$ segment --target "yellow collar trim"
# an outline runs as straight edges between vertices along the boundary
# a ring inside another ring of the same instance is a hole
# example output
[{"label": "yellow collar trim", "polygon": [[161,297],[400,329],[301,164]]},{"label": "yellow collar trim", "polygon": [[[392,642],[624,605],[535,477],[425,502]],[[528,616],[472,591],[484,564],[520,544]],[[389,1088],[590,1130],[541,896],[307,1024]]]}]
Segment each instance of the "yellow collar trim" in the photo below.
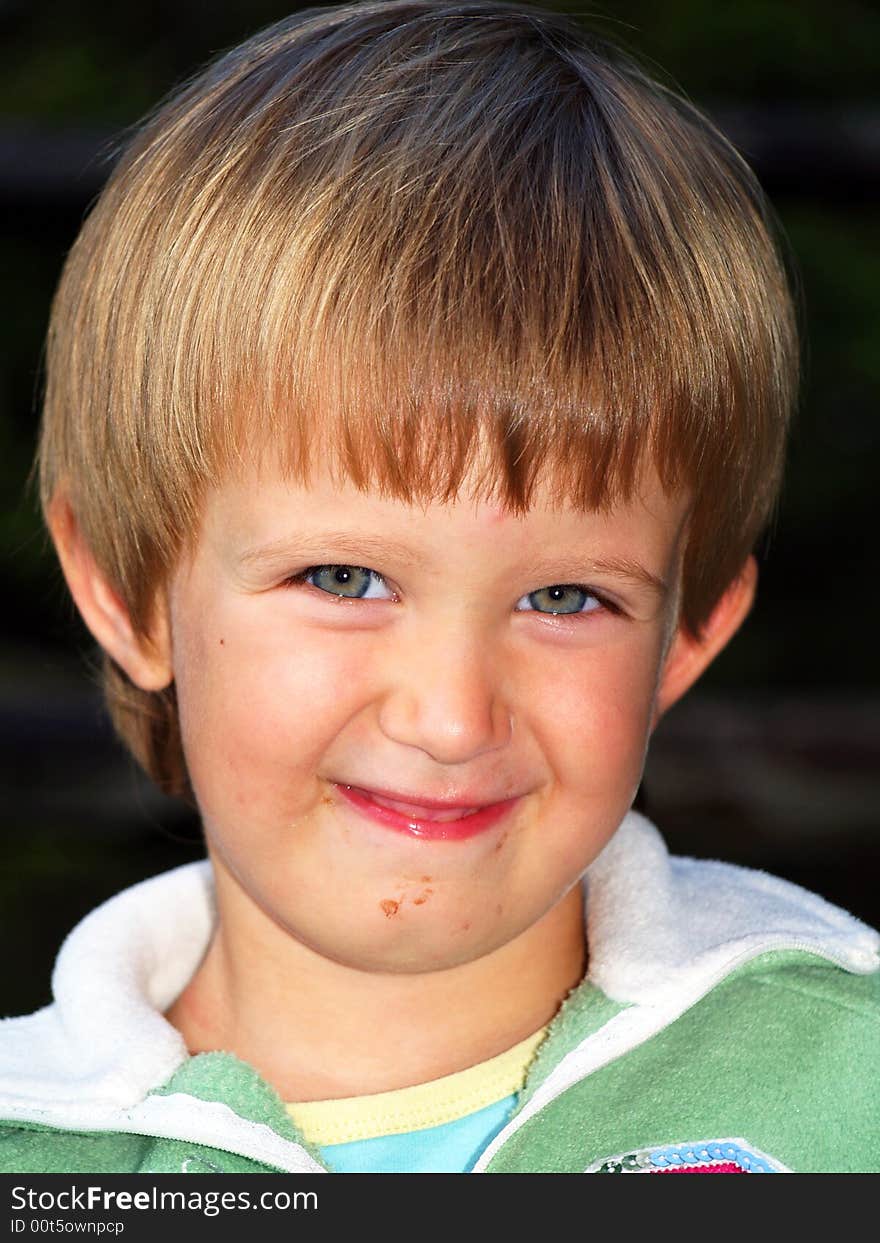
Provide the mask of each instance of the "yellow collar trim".
[{"label": "yellow collar trim", "polygon": [[328,1145],[403,1133],[446,1124],[499,1101],[521,1089],[530,1063],[548,1029],[544,1027],[507,1051],[467,1069],[424,1083],[386,1092],[349,1098],[285,1104],[287,1111],[306,1140],[317,1145]]}]

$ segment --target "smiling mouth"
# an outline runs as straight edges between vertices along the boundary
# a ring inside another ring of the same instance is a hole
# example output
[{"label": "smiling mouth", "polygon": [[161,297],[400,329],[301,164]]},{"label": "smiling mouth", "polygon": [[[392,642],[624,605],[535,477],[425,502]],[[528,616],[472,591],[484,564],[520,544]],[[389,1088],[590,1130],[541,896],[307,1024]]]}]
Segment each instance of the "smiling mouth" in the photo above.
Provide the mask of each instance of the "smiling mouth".
[{"label": "smiling mouth", "polygon": [[445,823],[460,819],[472,814],[481,809],[479,805],[471,807],[452,805],[444,807],[436,807],[426,804],[396,800],[368,790],[359,791],[378,805],[398,812],[403,815],[441,823]]},{"label": "smiling mouth", "polygon": [[473,806],[445,804],[435,801],[425,804],[400,800],[365,789],[348,785],[334,783],[336,788],[350,805],[373,821],[385,827],[421,838],[437,840],[460,840],[485,831],[499,823],[520,799],[517,797],[498,802]]}]

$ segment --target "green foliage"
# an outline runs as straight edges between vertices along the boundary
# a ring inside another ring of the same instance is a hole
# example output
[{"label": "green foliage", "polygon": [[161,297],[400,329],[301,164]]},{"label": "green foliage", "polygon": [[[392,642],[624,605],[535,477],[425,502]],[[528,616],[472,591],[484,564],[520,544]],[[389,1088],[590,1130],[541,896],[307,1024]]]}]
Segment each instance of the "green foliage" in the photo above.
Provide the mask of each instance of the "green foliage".
[{"label": "green foliage", "polygon": [[[880,47],[880,9],[860,0],[844,0],[832,9],[820,0],[742,0],[720,4],[711,0],[618,0],[598,6],[609,18],[608,32],[658,62],[695,98],[727,97],[755,102],[783,99],[839,102],[876,96],[877,54]],[[579,4],[565,3],[558,6],[574,13],[585,12]]]}]

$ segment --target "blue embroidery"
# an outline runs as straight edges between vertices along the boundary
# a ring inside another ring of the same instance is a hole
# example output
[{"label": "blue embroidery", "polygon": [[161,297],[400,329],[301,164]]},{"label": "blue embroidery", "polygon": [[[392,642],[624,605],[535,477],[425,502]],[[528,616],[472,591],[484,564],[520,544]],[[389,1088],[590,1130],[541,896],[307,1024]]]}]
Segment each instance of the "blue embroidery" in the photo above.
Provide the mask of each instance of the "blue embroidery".
[{"label": "blue embroidery", "polygon": [[750,1173],[773,1173],[778,1172],[771,1164],[768,1158],[736,1141],[711,1141],[698,1146],[675,1145],[650,1151],[650,1164],[657,1168],[667,1168],[714,1163],[733,1163]]},{"label": "blue embroidery", "polygon": [[[715,1168],[720,1172],[764,1173],[790,1172],[783,1164],[757,1149],[742,1138],[729,1138],[664,1145],[633,1150],[594,1162],[586,1169],[585,1173],[613,1173],[710,1172]],[[726,1166],[735,1166],[733,1170],[717,1169]]]}]

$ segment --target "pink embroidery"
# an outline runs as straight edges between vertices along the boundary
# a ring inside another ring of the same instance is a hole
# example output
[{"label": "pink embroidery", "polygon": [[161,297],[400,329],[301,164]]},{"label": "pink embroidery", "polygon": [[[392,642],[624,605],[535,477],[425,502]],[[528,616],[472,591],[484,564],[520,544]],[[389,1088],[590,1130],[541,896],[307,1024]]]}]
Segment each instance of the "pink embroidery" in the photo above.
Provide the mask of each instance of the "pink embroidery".
[{"label": "pink embroidery", "polygon": [[689,1166],[664,1169],[654,1169],[647,1171],[652,1174],[742,1174],[747,1173],[744,1169],[734,1163],[729,1162],[703,1166]]}]

